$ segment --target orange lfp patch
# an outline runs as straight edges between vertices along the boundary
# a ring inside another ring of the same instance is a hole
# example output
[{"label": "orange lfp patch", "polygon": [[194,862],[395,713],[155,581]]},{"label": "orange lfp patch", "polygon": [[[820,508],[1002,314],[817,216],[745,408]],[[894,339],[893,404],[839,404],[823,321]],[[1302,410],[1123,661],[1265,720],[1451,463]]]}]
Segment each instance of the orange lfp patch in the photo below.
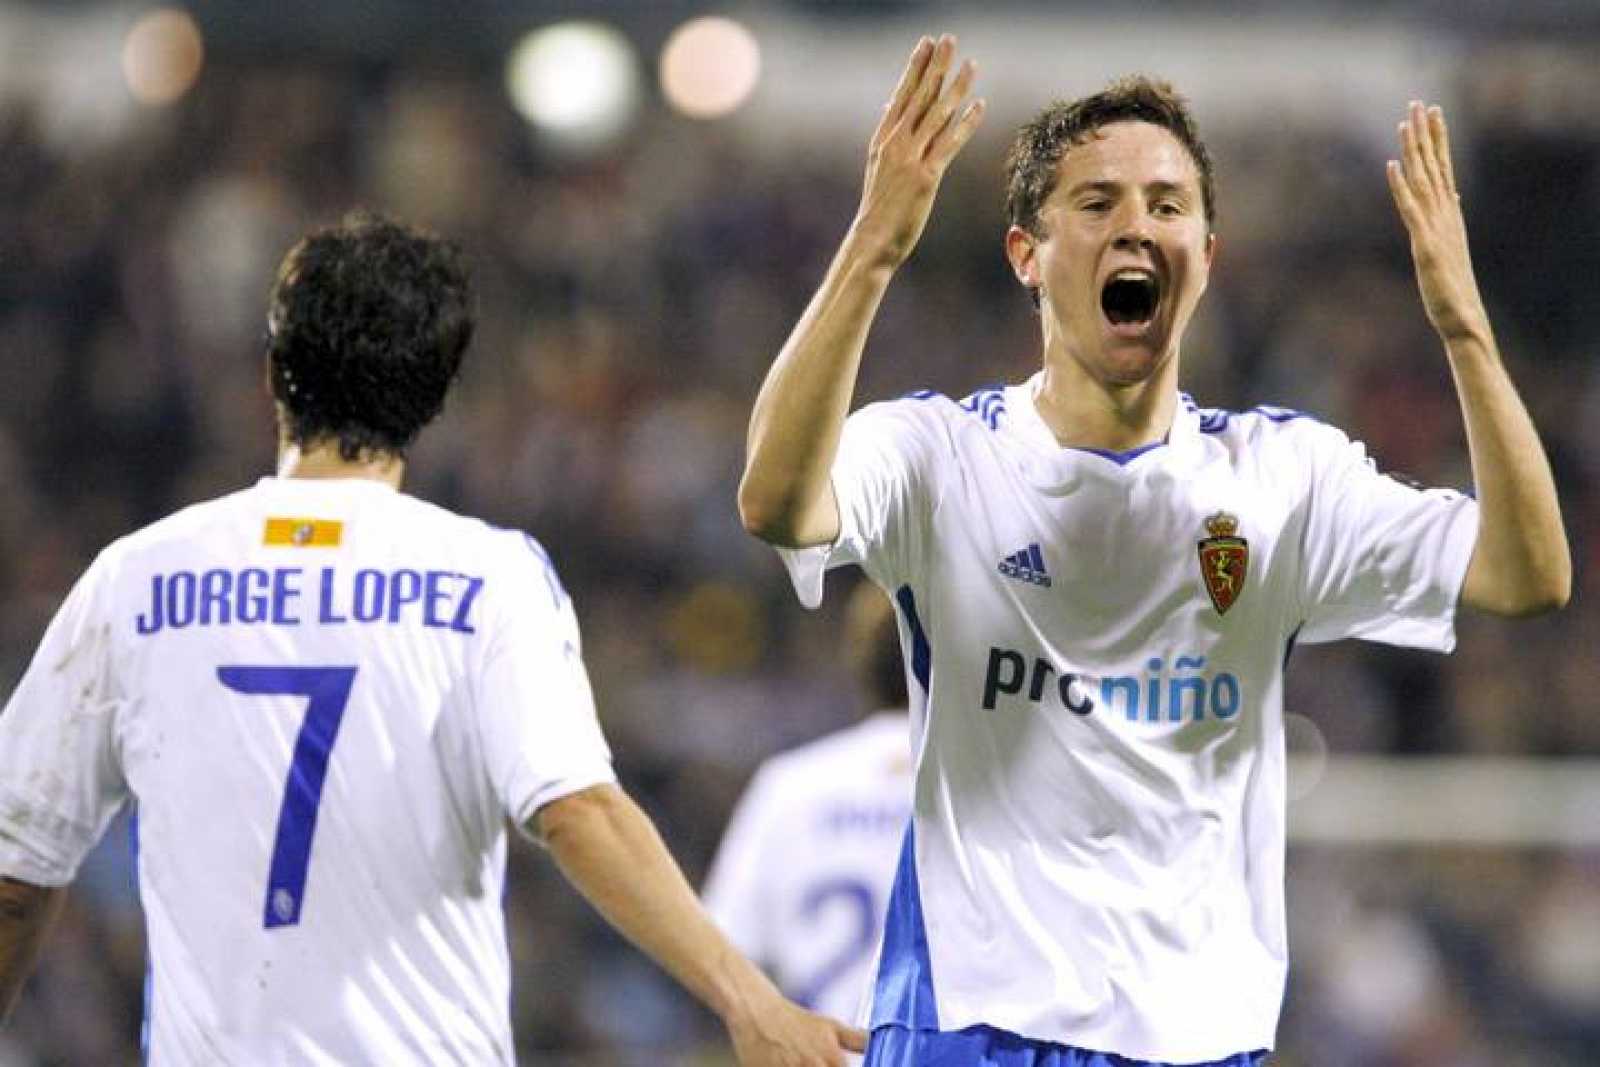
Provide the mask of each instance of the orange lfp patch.
[{"label": "orange lfp patch", "polygon": [[311,518],[275,518],[266,519],[263,541],[266,546],[297,547],[338,547],[342,541],[343,521]]}]

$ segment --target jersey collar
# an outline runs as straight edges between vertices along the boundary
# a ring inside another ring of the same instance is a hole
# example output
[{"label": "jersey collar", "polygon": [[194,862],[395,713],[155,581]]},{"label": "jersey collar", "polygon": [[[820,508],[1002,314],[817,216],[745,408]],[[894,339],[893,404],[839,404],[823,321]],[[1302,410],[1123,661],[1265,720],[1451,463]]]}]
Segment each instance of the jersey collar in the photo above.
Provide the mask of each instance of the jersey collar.
[{"label": "jersey collar", "polygon": [[388,494],[398,493],[397,487],[378,479],[363,477],[333,478],[317,478],[281,477],[270,475],[258,479],[257,487],[270,491],[301,493],[309,496],[323,494],[336,497],[357,493],[370,492]]},{"label": "jersey collar", "polygon": [[1025,477],[1044,488],[1059,488],[1085,477],[1107,477],[1130,476],[1148,465],[1166,466],[1189,455],[1199,435],[1199,418],[1193,404],[1182,393],[1176,397],[1174,421],[1164,440],[1128,452],[1118,453],[1105,450],[1060,445],[1038,411],[1035,398],[1043,380],[1041,369],[1025,381],[1006,388],[1006,408],[1012,417],[1002,423],[1025,448],[1021,463]]}]

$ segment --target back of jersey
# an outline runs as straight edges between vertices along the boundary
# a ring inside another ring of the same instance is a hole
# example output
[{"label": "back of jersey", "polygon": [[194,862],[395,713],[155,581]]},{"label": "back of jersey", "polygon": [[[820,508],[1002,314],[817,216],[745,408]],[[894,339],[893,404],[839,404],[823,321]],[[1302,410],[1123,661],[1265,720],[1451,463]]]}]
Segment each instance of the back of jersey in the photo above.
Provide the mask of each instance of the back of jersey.
[{"label": "back of jersey", "polygon": [[[188,509],[108,548],[69,598],[0,724],[0,770],[12,781],[54,780],[0,796],[0,829],[23,825],[0,850],[0,868],[45,885],[66,880],[126,793],[137,801],[138,868],[149,933],[152,991],[146,1024],[151,1059],[164,1063],[511,1063],[509,976],[501,903],[508,817],[520,824],[547,800],[612,778],[583,668],[571,606],[541,549],[529,538],[459,517],[367,480],[264,480],[251,489]],[[54,817],[63,827],[28,830]]]},{"label": "back of jersey", "polygon": [[812,1009],[839,1019],[862,1021],[896,865],[911,814],[912,790],[908,718],[903,712],[881,712],[861,722],[768,760],[761,766],[737,806],[707,878],[703,896],[708,909],[737,947],[765,967],[785,994]]}]

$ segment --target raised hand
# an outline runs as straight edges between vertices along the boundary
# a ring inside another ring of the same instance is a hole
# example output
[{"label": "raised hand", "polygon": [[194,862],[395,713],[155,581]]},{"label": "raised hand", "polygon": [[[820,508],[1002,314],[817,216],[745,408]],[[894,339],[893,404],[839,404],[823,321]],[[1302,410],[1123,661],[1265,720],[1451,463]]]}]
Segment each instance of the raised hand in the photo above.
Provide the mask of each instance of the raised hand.
[{"label": "raised hand", "polygon": [[896,268],[910,256],[926,224],[937,189],[948,166],[978,127],[985,108],[981,98],[963,106],[977,69],[970,59],[947,81],[957,45],[954,37],[947,34],[934,41],[926,37],[920,39],[871,139],[862,198],[853,230],[880,262]]},{"label": "raised hand", "polygon": [[1483,337],[1490,328],[1471,262],[1465,225],[1450,156],[1448,133],[1441,109],[1413,101],[1399,127],[1400,159],[1388,161],[1387,176],[1393,197],[1408,233],[1419,286],[1428,319],[1446,342],[1474,336]]},{"label": "raised hand", "polygon": [[768,373],[752,411],[746,465],[737,500],[744,528],[775,545],[799,547],[832,543],[842,528],[830,478],[870,326],[895,271],[915,249],[947,166],[973,134],[984,112],[982,100],[965,103],[976,69],[967,61],[947,83],[957,42],[947,34],[936,42],[920,39],[871,139],[861,202],[855,218],[818,289]]},{"label": "raised hand", "polygon": [[1427,317],[1443,339],[1463,413],[1480,510],[1477,539],[1461,592],[1461,602],[1500,615],[1522,615],[1551,610],[1566,603],[1571,593],[1571,561],[1552,473],[1535,428],[1501,360],[1473,272],[1442,110],[1413,101],[1399,127],[1400,159],[1388,162],[1387,175],[1394,199],[1409,236],[1418,282]]}]

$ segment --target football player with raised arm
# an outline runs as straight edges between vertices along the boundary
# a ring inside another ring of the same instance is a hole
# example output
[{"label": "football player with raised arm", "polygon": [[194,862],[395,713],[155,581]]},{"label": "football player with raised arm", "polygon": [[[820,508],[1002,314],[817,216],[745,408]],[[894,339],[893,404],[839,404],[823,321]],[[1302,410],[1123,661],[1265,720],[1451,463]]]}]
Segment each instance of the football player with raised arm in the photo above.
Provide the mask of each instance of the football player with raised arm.
[{"label": "football player with raised arm", "polygon": [[849,663],[867,715],[854,724],[774,756],[760,765],[733,813],[702,892],[706,907],[738,948],[770,973],[781,990],[799,1003],[834,1018],[854,1018],[869,987],[899,847],[910,814],[911,780],[905,680],[898,615],[877,587],[863,581],[851,592],[841,633],[840,656]]},{"label": "football player with raised arm", "polygon": [[865,1036],[793,1006],[712,925],[648,820],[616,784],[584,670],[574,609],[545,552],[530,536],[457,515],[400,492],[407,447],[440,410],[475,328],[464,257],[451,243],[377,216],[360,214],[304,237],[283,260],[270,300],[268,365],[280,436],[277,477],[188,508],[106,547],[67,596],[0,720],[0,1009],[9,1010],[80,862],[126,800],[137,804],[137,865],[151,961],[144,1040],[149,1061],[164,1064],[513,1064],[510,975],[502,902],[508,821],[548,848],[565,874],[602,914],[720,1016],[744,1064],[837,1065]]},{"label": "football player with raised arm", "polygon": [[1477,496],[1414,488],[1378,473],[1362,448],[1336,429],[1283,408],[1230,412],[1199,407],[1178,390],[1183,332],[1206,286],[1215,248],[1212,164],[1184,102],[1163,82],[1127,77],[1082,100],[1050,106],[1017,133],[1008,161],[1006,252],[1017,279],[1037,300],[1043,367],[1028,381],[954,401],[926,391],[848,414],[865,338],[886,288],[919,239],[944,172],[982,119],[982,101],[966,102],[975,73],[948,37],[918,43],[871,140],[860,207],[819,289],[772,366],[754,406],[738,506],[748,530],[783,549],[802,601],[819,599],[823,567],[855,562],[895,599],[911,637],[914,810],[891,899],[871,1018],[868,1064],[1255,1064],[1272,1048],[1285,983],[1283,662],[1291,643],[1354,637],[1448,651],[1458,603],[1505,616],[1550,611],[1569,599],[1571,565],[1550,470],[1534,427],[1504,368],[1474,279],[1443,114],[1416,102],[1405,111],[1387,181],[1410,241],[1423,307],[1440,338],[1464,416]]}]

